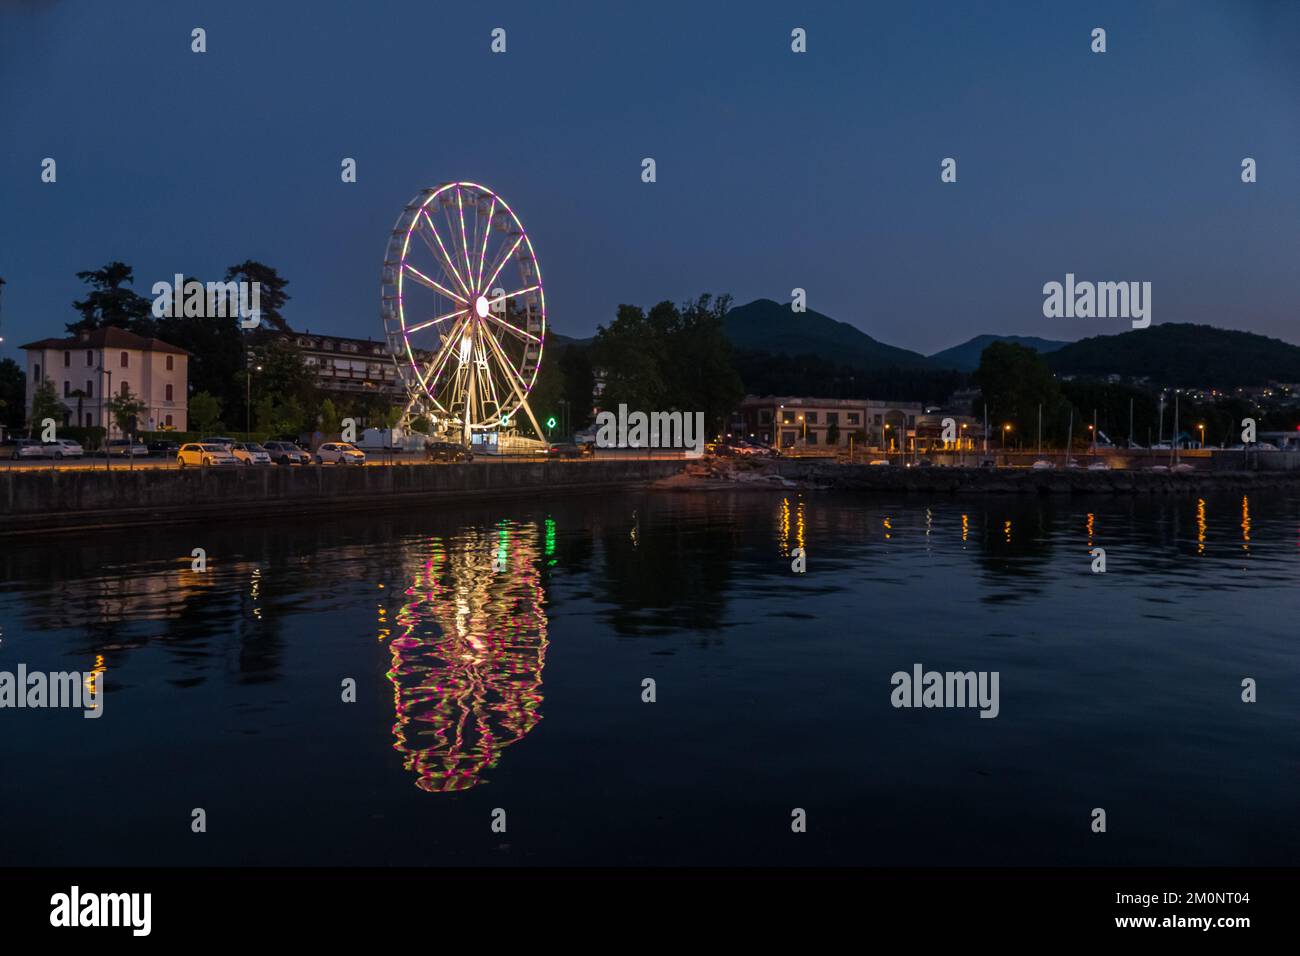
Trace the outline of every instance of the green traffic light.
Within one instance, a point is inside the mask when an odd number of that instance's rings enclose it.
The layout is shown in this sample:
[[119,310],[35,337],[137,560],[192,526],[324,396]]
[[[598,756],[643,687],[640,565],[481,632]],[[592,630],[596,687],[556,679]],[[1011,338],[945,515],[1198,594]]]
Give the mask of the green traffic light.
[[557,423],[556,418],[553,416],[547,419],[546,425],[548,429],[555,427]]

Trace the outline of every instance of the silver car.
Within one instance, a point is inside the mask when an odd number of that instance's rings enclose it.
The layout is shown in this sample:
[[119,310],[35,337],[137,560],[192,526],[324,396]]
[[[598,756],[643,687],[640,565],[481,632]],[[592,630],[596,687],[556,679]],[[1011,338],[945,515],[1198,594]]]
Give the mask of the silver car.
[[310,455],[292,442],[284,441],[267,441],[263,446],[271,461],[281,465],[307,465],[311,460]]

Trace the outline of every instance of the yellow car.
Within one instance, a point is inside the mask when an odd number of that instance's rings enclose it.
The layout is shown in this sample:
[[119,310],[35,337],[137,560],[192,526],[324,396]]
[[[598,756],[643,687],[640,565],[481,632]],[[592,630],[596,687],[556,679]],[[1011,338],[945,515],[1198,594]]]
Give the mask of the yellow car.
[[181,446],[177,454],[177,464],[182,469],[188,466],[215,466],[238,465],[239,461],[224,445],[204,443],[189,443]]

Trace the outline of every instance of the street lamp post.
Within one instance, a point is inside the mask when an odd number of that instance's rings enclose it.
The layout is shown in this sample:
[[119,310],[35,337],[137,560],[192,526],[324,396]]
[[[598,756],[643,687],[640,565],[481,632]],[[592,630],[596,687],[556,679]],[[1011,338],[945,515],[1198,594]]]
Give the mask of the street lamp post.
[[[111,384],[112,372],[105,365],[105,354],[101,349],[101,363],[95,370],[101,373],[100,405],[104,413],[103,418],[105,430],[103,441],[103,446],[106,462],[106,470],[111,470],[111,451],[109,445],[109,441],[111,418],[111,411],[108,407],[108,398],[111,394],[112,388]],[[103,375],[107,375],[107,391],[104,387]]]

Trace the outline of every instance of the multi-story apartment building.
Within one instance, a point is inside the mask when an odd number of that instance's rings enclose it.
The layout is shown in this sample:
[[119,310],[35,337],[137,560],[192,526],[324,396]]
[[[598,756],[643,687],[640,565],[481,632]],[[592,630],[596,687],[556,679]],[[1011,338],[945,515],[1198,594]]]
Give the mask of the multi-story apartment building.
[[[396,405],[404,400],[406,391],[388,348],[383,341],[293,331],[262,330],[252,338],[253,346],[272,341],[281,342],[299,351],[305,364],[316,373],[318,387],[327,392],[382,396]],[[426,362],[433,359],[432,354],[421,351],[416,356]]]
[[26,406],[29,416],[37,387],[45,380],[51,381],[64,408],[62,425],[105,427],[112,436],[118,430],[105,397],[130,393],[145,403],[145,410],[137,419],[138,431],[188,430],[188,363],[190,352],[156,338],[146,338],[120,328],[108,327],[63,338],[47,338],[22,346],[27,355]]

